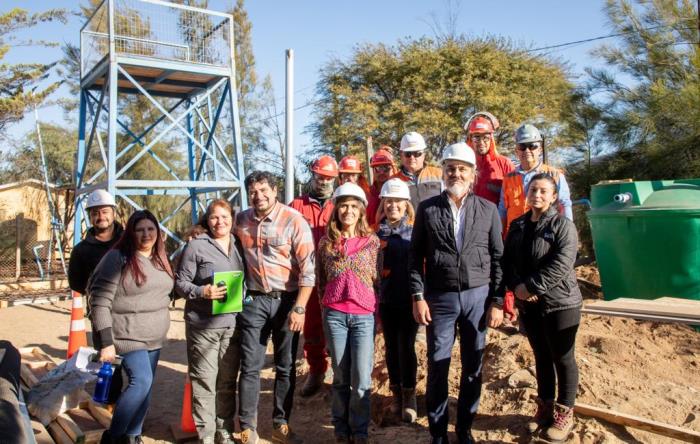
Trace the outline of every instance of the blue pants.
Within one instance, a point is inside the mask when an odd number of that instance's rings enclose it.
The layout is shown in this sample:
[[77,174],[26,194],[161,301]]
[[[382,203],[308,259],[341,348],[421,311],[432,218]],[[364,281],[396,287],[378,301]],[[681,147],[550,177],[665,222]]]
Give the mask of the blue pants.
[[449,418],[448,405],[448,377],[451,360],[451,355],[457,331],[459,332],[462,372],[461,376],[458,403],[456,430],[459,442],[466,440],[469,435],[472,424],[478,408],[482,384],[481,367],[486,335],[485,313],[489,287],[487,285],[458,292],[430,293],[426,294],[426,300],[429,305],[432,321],[426,328],[428,351],[428,376],[426,396],[430,432],[433,437],[446,439]]
[[152,385],[161,349],[151,351],[139,350],[123,354],[122,367],[128,378],[128,384],[117,400],[110,427],[110,433],[113,439],[125,436],[134,436],[141,435],[150,400]]
[[371,373],[373,365],[374,345],[374,314],[361,315],[345,313],[324,307],[323,316],[323,326],[334,375],[332,389],[332,421],[337,437],[367,437],[370,415]]

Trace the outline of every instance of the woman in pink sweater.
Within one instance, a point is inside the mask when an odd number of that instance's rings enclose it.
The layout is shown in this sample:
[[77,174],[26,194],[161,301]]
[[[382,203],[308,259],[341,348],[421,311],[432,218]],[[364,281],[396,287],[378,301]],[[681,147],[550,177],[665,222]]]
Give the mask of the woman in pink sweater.
[[370,413],[371,374],[373,365],[374,343],[374,314],[376,309],[380,264],[380,241],[368,225],[366,214],[367,201],[363,190],[352,182],[338,186],[334,194],[335,208],[327,228],[327,233],[320,241],[317,252],[317,265],[323,309],[323,326],[332,362],[334,377],[332,389],[332,419],[337,443],[367,444]]

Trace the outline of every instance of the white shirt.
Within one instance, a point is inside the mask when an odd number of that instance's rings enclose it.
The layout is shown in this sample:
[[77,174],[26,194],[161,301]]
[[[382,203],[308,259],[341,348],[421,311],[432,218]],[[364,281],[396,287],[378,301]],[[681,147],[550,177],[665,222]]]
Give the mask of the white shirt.
[[460,207],[457,206],[449,193],[448,194],[448,200],[452,214],[453,228],[457,251],[461,251],[464,242],[465,220],[465,213],[466,209],[465,200],[469,197],[469,193],[466,193],[462,199]]

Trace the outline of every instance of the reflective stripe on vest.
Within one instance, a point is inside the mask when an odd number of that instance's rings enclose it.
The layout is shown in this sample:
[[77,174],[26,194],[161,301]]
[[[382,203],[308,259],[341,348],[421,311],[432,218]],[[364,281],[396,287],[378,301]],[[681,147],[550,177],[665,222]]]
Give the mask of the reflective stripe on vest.
[[[522,174],[516,170],[505,176],[503,180],[503,184],[504,202],[506,210],[506,219],[503,233],[507,233],[511,222],[524,214],[528,211],[526,200],[526,196],[523,185],[524,182]],[[561,171],[545,164],[540,164],[537,169],[537,174],[542,173],[547,173],[553,177],[558,187]]]

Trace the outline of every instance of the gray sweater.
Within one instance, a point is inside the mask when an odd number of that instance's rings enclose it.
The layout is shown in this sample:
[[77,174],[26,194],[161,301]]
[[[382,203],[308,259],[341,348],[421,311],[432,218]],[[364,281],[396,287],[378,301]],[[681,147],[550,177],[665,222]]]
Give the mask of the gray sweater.
[[176,274],[176,290],[178,294],[186,299],[185,314],[185,319],[187,323],[199,329],[210,328],[230,328],[235,326],[235,313],[212,315],[212,301],[203,298],[203,287],[208,284],[213,284],[213,272],[236,271],[244,271],[245,267],[240,250],[240,244],[235,236],[231,235],[229,252],[224,252],[220,245],[207,234],[201,234],[188,242],[181,255],[179,264]]
[[120,355],[139,349],[153,350],[161,348],[166,337],[170,322],[169,311],[170,295],[174,284],[173,279],[164,271],[156,268],[149,259],[139,254],[135,255],[147,280],[139,288],[130,273],[123,273],[124,258],[118,250],[110,250],[102,259],[95,270],[88,284],[91,311],[90,316],[92,323],[96,346],[102,348],[113,344]]

